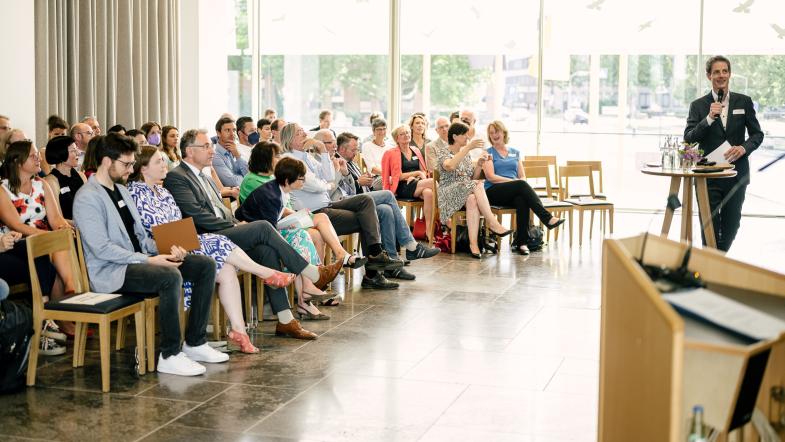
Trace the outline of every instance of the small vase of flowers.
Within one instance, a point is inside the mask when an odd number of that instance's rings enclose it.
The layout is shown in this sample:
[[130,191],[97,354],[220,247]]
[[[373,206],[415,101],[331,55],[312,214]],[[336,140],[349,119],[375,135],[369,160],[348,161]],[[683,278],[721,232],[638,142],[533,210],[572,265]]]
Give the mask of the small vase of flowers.
[[703,157],[703,150],[697,148],[697,143],[691,143],[683,142],[682,147],[679,151],[681,159],[682,168],[686,170],[692,169]]

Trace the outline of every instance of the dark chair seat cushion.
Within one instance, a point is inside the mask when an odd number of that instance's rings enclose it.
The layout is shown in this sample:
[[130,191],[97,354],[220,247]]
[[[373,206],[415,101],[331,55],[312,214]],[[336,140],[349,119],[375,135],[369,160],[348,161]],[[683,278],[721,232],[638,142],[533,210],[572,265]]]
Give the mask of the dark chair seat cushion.
[[406,198],[396,197],[396,200],[399,202],[412,203],[422,203],[423,201],[422,199],[416,198]]
[[122,296],[92,305],[88,305],[65,303],[58,301],[52,301],[48,302],[43,306],[47,310],[51,310],[75,312],[101,314],[105,314],[142,302],[141,298],[129,296]]

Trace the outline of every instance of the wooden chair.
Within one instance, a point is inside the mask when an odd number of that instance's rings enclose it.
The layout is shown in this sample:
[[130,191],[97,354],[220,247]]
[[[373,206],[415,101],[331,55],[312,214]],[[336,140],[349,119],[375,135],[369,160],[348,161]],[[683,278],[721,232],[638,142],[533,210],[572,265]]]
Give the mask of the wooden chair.
[[[524,166],[523,168],[526,179],[544,179],[546,194],[546,199],[542,200],[543,206],[553,215],[561,218],[562,214],[566,214],[567,222],[569,226],[569,244],[572,245],[572,232],[573,204],[558,200],[558,195],[555,194],[550,182],[550,174],[547,166]],[[554,231],[555,240],[558,240],[560,227]],[[549,240],[550,230],[546,230],[546,239]]]
[[[559,172],[561,181],[561,186],[564,190],[565,194],[570,195],[569,186],[569,178],[585,178],[588,183],[589,192],[586,197],[578,198],[568,198],[563,201],[573,204],[574,209],[578,211],[579,219],[579,246],[582,245],[583,211],[600,211],[603,216],[607,212],[609,221],[610,233],[613,234],[613,223],[614,205],[608,201],[595,198],[591,167],[584,165],[574,165],[570,166],[561,166]],[[601,222],[601,228],[604,235],[605,230],[605,223]],[[591,239],[593,229],[589,230],[589,238]]]
[[[339,235],[339,239],[341,242],[343,247],[350,255],[354,253],[355,244],[354,237],[355,234],[348,234],[344,235]],[[353,269],[349,268],[344,268],[344,279],[346,287],[351,287],[353,283]],[[325,246],[324,261],[325,264],[330,262],[332,259],[332,251],[329,247]]]
[[[532,161],[544,161],[549,169],[550,178],[552,190],[563,199],[563,192],[561,186],[561,182],[559,177],[560,173],[558,167],[556,156],[548,155],[542,155],[530,156],[524,156],[525,166],[534,166],[543,165],[540,163],[529,163]],[[545,191],[544,187],[535,187],[534,191]]]
[[30,357],[27,374],[27,386],[35,385],[36,373],[43,322],[47,320],[72,321],[76,323],[73,363],[74,368],[84,365],[87,330],[87,324],[98,324],[101,366],[102,392],[110,391],[110,326],[112,321],[133,315],[135,320],[137,348],[139,363],[139,374],[145,374],[145,315],[144,304],[139,299],[128,296],[122,296],[93,305],[84,305],[55,301],[43,302],[41,289],[34,261],[38,257],[51,255],[56,252],[63,252],[68,255],[75,284],[76,294],[89,293],[89,286],[79,233],[76,230],[76,242],[71,230],[65,229],[31,236],[27,238],[27,248],[32,294],[34,334],[30,350]]
[[[603,182],[602,165],[601,161],[582,161],[568,160],[566,165],[585,165],[590,167],[592,174],[592,180],[595,191],[594,198],[603,200],[607,200],[607,196],[603,193]],[[592,195],[584,193],[574,193],[568,196],[570,198],[575,198],[588,197]],[[590,221],[590,229],[593,229],[594,216],[594,212],[591,212]],[[603,223],[606,221],[602,217],[601,222]],[[604,218],[604,212],[600,215]]]

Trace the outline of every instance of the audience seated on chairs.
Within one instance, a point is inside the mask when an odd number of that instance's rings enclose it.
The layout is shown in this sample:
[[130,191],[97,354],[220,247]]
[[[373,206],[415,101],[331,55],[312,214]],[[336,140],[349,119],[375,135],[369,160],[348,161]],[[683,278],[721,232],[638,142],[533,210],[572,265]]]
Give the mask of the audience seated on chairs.
[[[288,244],[271,224],[265,221],[257,221],[244,224],[237,220],[221,201],[217,188],[201,170],[211,164],[214,151],[206,132],[202,130],[187,130],[181,138],[181,153],[183,160],[181,164],[166,175],[164,186],[173,196],[183,216],[192,218],[199,233],[218,233],[226,236],[241,248],[256,262],[272,269],[281,270],[281,261],[289,271],[295,274],[301,274],[313,281],[318,288],[323,289],[336,277],[342,265],[338,262],[334,265],[317,267],[310,264],[293,249]],[[293,317],[285,288],[272,288],[268,293],[271,307],[278,318],[275,334],[291,336],[300,339],[316,339],[316,334],[303,329]]]
[[[417,242],[413,236],[402,214],[395,197],[390,190],[373,191],[370,187],[373,181],[373,176],[369,173],[362,174],[359,168],[353,161],[357,153],[358,147],[358,137],[345,131],[338,136],[337,145],[337,152],[346,162],[352,185],[338,187],[341,192],[339,199],[361,194],[370,195],[374,201],[379,222],[384,249],[391,258],[398,259],[398,243],[406,249],[406,259],[410,261],[422,258],[431,258],[441,251],[435,247],[427,247]],[[385,271],[385,277],[406,280],[414,280],[415,276],[402,268]],[[432,193],[432,189],[426,189],[426,192]],[[371,278],[375,276],[365,274]]]
[[480,223],[480,215],[484,216],[490,230],[500,237],[509,235],[513,230],[506,230],[496,219],[492,212],[483,186],[478,180],[481,174],[483,165],[486,160],[485,156],[480,158],[477,165],[473,166],[468,153],[474,149],[483,149],[484,141],[480,139],[476,139],[469,143],[468,138],[469,126],[462,122],[452,123],[448,131],[448,148],[436,150],[437,168],[440,174],[438,190],[438,197],[440,216],[442,223],[447,223],[455,212],[465,206],[466,216],[471,255],[480,260],[482,255],[478,245],[478,239]]
[[162,128],[161,135],[161,142],[160,149],[163,153],[166,161],[167,169],[171,170],[179,165],[181,160],[179,145],[179,132],[177,128],[173,126],[167,125]]
[[447,140],[447,134],[450,124],[449,120],[443,116],[436,119],[436,130],[438,137],[434,140],[426,144],[424,153],[425,157],[426,166],[429,172],[434,172],[436,165],[436,161],[435,150],[441,148],[447,148],[448,145]]
[[[0,280],[7,284],[5,287],[23,284],[30,285],[30,271],[28,265],[26,243],[21,233],[14,231],[8,231],[0,234]],[[35,264],[39,282],[43,295],[55,299],[62,298],[62,285],[58,279],[56,271],[49,259],[44,257],[36,260]],[[43,355],[52,356],[64,354],[66,350],[65,344],[67,337],[53,321],[46,321],[43,327],[39,353]],[[0,203],[5,204],[6,200],[0,195]],[[4,229],[0,226],[0,231]],[[56,291],[60,295],[55,295]]]
[[[293,190],[291,194],[293,207],[297,209],[306,208],[312,212],[327,214],[338,235],[360,233],[360,238],[367,257],[366,270],[384,270],[403,267],[403,261],[393,259],[383,250],[378,220],[373,199],[366,195],[358,195],[331,202],[330,195],[336,189],[335,166],[341,169],[342,180],[348,173],[344,159],[330,158],[323,143],[307,138],[305,131],[297,123],[289,123],[282,132],[284,155],[302,161],[306,167],[306,174],[303,189]],[[316,161],[307,153],[307,149],[314,144],[320,153],[320,162]],[[396,288],[384,279],[384,285],[377,285],[372,288]],[[364,278],[363,286],[370,287],[373,282]]]
[[250,160],[251,151],[253,147],[258,141],[259,136],[255,129],[255,126],[252,118],[247,116],[242,116],[236,120],[236,126],[238,139],[237,148],[239,150],[240,156],[246,163]]
[[491,161],[484,161],[483,170],[485,174],[485,188],[488,200],[493,206],[513,206],[516,210],[515,240],[513,246],[517,252],[526,255],[530,253],[527,245],[529,238],[528,233],[530,208],[548,229],[552,229],[562,224],[565,220],[552,216],[545,208],[534,190],[525,180],[520,153],[517,149],[508,147],[509,134],[503,123],[499,120],[491,122],[488,126],[487,132],[491,147],[487,149]]
[[[265,283],[273,287],[287,287],[294,279],[294,275],[286,274],[261,266],[250,259],[246,253],[225,236],[211,233],[199,234],[201,248],[194,252],[214,258],[216,265],[216,279],[220,301],[229,317],[232,329],[227,337],[245,353],[255,353],[259,350],[252,345],[246,331],[246,326],[243,317],[239,283],[237,277],[237,269],[251,273],[263,278]],[[135,203],[148,238],[153,238],[152,231],[153,226],[182,219],[182,215],[171,194],[161,185],[167,173],[166,162],[163,153],[152,146],[143,146],[137,156],[134,170],[127,188]]]
[[408,126],[400,126],[393,130],[392,136],[396,143],[396,147],[387,150],[382,159],[382,181],[385,190],[389,190],[400,199],[423,199],[423,212],[426,222],[426,232],[430,233],[432,229],[431,223],[433,207],[433,179],[428,177],[428,172],[423,155],[419,148],[411,145],[411,132]]
[[234,120],[227,117],[223,117],[216,123],[215,128],[219,142],[215,146],[215,153],[212,162],[212,164],[221,182],[224,186],[239,187],[243,178],[248,172],[248,165],[246,160],[242,159],[240,151],[238,148],[236,139],[237,131]]
[[[237,212],[237,218],[244,221],[264,220],[276,226],[279,220],[294,213],[290,206],[290,192],[302,187],[306,171],[302,162],[292,158],[283,158],[275,165],[275,178],[260,186],[251,193]],[[307,319],[329,319],[329,316],[323,314],[313,305],[312,300],[318,301],[331,297],[316,287],[306,278],[298,278],[296,285],[298,296],[298,314]],[[313,265],[320,265],[320,258],[317,248],[307,232],[308,228],[296,227],[278,230],[292,247]],[[359,268],[365,263],[365,259],[349,255],[341,246],[329,220],[325,214],[313,214],[311,217],[313,224],[325,224],[331,231],[326,239],[329,245],[338,249],[336,259],[348,267]],[[274,143],[264,142],[256,146],[260,150]]]
[[70,136],[59,136],[49,140],[45,152],[47,161],[52,167],[51,172],[44,178],[51,188],[54,195],[58,195],[61,212],[65,220],[72,220],[73,199],[76,193],[88,179],[78,169],[79,150]]
[[239,201],[242,205],[250,194],[260,186],[270,181],[274,180],[273,171],[275,163],[281,154],[280,146],[274,142],[260,142],[252,149],[251,156],[249,163],[249,173],[245,175],[240,186],[239,197]]
[[[198,362],[218,363],[227,361],[229,356],[211,348],[206,342],[206,329],[215,281],[215,261],[207,256],[187,253],[184,249],[173,245],[172,250],[158,251],[154,241],[147,236],[133,199],[124,184],[133,169],[137,145],[132,139],[118,134],[109,134],[96,152],[99,168],[77,194],[74,203],[74,220],[81,233],[86,265],[92,290],[104,293],[157,293],[160,298],[159,310],[161,337],[158,371],[177,375],[192,376],[204,373],[206,368]],[[179,319],[181,288],[184,279],[193,283],[191,307],[185,334],[185,342],[181,352]]]

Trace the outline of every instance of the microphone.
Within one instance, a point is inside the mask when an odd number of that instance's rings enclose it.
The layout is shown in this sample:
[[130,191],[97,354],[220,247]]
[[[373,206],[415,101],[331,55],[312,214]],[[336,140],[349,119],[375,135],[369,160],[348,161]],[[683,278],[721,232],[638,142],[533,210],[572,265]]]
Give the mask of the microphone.
[[[724,95],[724,89],[719,89],[717,93],[718,100],[716,101],[720,103],[724,102],[723,101]],[[715,114],[713,118],[717,119],[716,118],[720,117],[720,114]]]

